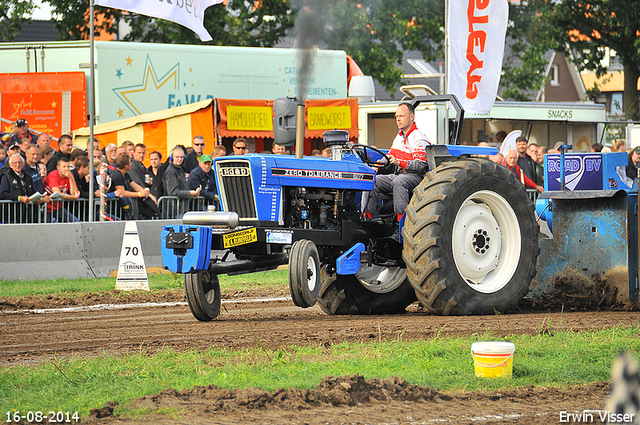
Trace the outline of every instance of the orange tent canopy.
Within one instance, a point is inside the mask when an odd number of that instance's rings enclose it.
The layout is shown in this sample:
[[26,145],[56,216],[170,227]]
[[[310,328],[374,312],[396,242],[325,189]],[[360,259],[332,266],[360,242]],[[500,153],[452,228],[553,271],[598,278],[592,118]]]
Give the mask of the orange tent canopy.
[[[165,159],[169,151],[177,144],[181,144],[187,147],[191,146],[193,138],[197,135],[203,136],[207,143],[206,154],[211,153],[215,144],[214,129],[213,98],[169,109],[141,115],[94,126],[94,136],[99,140],[101,149],[110,143],[120,145],[126,140],[131,140],[134,144],[143,143],[147,146],[147,155],[153,151],[159,151]],[[74,143],[78,146],[85,146],[89,136],[89,126],[73,131]]]
[[[94,135],[100,142],[101,149],[111,142],[119,146],[124,140],[130,140],[134,143],[144,143],[147,147],[147,154],[157,149],[164,157],[177,143],[189,147],[195,135],[202,135],[207,143],[205,153],[213,152],[214,141],[222,137],[273,138],[273,100],[240,100],[219,98],[206,100],[165,110],[94,126]],[[326,130],[341,129],[348,130],[351,140],[356,140],[358,136],[358,103],[356,98],[329,100],[306,100],[305,105],[305,139],[320,138]],[[85,146],[89,135],[89,127],[84,127],[73,132],[74,142],[79,146]],[[308,145],[304,151],[312,150]]]

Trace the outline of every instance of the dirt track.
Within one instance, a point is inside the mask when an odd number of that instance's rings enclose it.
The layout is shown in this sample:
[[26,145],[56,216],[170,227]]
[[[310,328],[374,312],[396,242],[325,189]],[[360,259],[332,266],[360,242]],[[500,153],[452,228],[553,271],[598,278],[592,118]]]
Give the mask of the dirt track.
[[[291,345],[330,344],[348,341],[393,340],[401,334],[404,340],[431,338],[436,335],[468,335],[489,330],[498,335],[538,333],[551,321],[555,329],[587,330],[640,324],[640,312],[586,312],[518,314],[475,317],[440,317],[427,315],[414,306],[409,307],[407,314],[388,316],[327,316],[317,307],[304,310],[294,307],[289,300],[264,301],[232,300],[224,302],[219,320],[203,324],[195,320],[186,305],[143,307],[105,310],[44,313],[0,312],[0,332],[3,336],[0,363],[3,367],[23,363],[36,363],[53,356],[91,356],[106,352],[120,354],[138,352],[142,349],[151,352],[163,347],[172,347],[179,350],[210,347],[241,348],[254,347],[277,348]],[[530,388],[517,390],[508,395],[499,393],[455,396],[434,393],[427,397],[405,398],[401,390],[394,399],[393,391],[385,390],[386,398],[362,403],[352,393],[354,403],[342,405],[330,403],[313,404],[303,397],[301,401],[292,395],[285,397],[290,403],[281,404],[276,395],[248,393],[234,395],[245,401],[227,405],[218,402],[219,409],[212,408],[212,400],[229,400],[228,395],[220,396],[215,388],[181,394],[171,393],[138,401],[146,407],[178,405],[188,413],[184,420],[163,422],[163,418],[155,418],[154,423],[213,423],[259,423],[431,423],[439,418],[446,423],[469,423],[471,416],[483,417],[480,423],[558,423],[560,410],[601,409],[608,391],[607,384],[597,384],[586,388],[570,389],[568,393]],[[356,377],[348,377],[347,382],[327,383],[328,390],[351,388],[397,387],[397,383],[366,384],[350,382]],[[111,417],[100,419],[93,417],[95,423],[121,423],[118,419]],[[290,399],[297,399],[300,404],[292,407]],[[500,418],[491,417],[496,414],[513,415]]]
[[277,348],[290,345],[331,344],[348,341],[393,340],[401,334],[404,340],[431,338],[436,335],[468,335],[489,330],[498,336],[512,334],[533,334],[539,332],[550,320],[555,329],[589,330],[617,326],[640,325],[640,312],[589,312],[514,314],[487,316],[447,317],[432,316],[420,311],[413,304],[404,315],[374,316],[328,316],[317,307],[302,309],[293,306],[290,300],[245,302],[248,300],[225,301],[218,320],[206,323],[196,321],[186,305],[142,307],[34,314],[18,312],[0,315],[3,343],[0,353],[0,365],[5,366],[25,362],[29,363],[53,356],[61,357],[66,355],[89,356],[106,351],[113,353],[139,352],[141,347],[149,352],[167,346],[182,350],[190,348],[220,347],[237,349],[255,347]]

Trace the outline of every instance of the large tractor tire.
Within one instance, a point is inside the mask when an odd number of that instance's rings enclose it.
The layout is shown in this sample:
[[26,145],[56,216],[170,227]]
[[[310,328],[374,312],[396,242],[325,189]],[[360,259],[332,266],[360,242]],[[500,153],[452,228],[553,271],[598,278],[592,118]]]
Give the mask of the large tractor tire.
[[220,312],[221,302],[221,292],[217,274],[212,273],[208,271],[202,271],[198,272],[185,274],[185,289],[187,301],[190,309],[194,317],[201,321],[210,321],[216,319]]
[[350,275],[326,274],[323,267],[321,274],[322,283],[318,303],[324,312],[331,315],[360,315],[393,314],[404,312],[407,306],[416,301],[415,292],[406,278],[406,269],[397,267],[387,268],[374,266],[357,275]]
[[533,206],[524,187],[509,170],[486,159],[472,158],[446,163],[431,171],[414,191],[413,196],[407,208],[403,236],[403,258],[407,266],[409,280],[419,300],[430,313],[445,315],[489,314],[513,309],[528,292],[530,283],[536,272],[536,263],[539,252],[538,241],[539,227],[536,223]]

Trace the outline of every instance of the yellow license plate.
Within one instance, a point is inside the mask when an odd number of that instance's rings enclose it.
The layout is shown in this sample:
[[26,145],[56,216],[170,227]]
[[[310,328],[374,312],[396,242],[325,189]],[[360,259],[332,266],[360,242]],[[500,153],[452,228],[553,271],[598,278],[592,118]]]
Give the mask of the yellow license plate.
[[251,229],[247,229],[223,235],[223,247],[226,248],[247,244],[257,241],[257,231],[255,227]]

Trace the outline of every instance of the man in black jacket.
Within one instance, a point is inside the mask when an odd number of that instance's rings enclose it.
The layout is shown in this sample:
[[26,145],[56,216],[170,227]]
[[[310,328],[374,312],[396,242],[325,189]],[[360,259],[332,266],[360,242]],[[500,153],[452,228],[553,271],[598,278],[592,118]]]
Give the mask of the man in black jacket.
[[535,167],[536,161],[527,153],[528,143],[527,138],[521,136],[516,139],[516,149],[518,154],[518,158],[517,163],[519,167],[527,177],[533,181],[536,185],[540,185],[543,183],[536,178]]
[[173,149],[171,156],[171,162],[164,173],[163,178],[163,182],[165,190],[167,196],[180,198],[165,206],[164,212],[167,218],[181,218],[182,214],[188,209],[188,200],[199,196],[200,189],[190,190],[186,178],[182,165],[185,157],[184,149],[177,147]]
[[209,205],[215,205],[218,209],[218,198],[214,174],[211,168],[212,166],[212,158],[208,155],[201,155],[199,162],[199,166],[192,170],[189,176],[188,183],[190,189],[193,190],[200,188],[200,195],[207,199]]
[[51,173],[51,172],[57,168],[57,164],[60,158],[64,157],[70,160],[70,155],[73,148],[73,141],[71,136],[65,134],[61,136],[58,142],[59,147],[57,152],[53,156],[47,163],[47,174]]
[[15,204],[8,204],[3,207],[3,213],[2,222],[7,223],[26,223],[33,222],[36,209],[35,205],[25,206],[31,200],[28,198],[36,192],[33,186],[33,181],[28,173],[23,172],[24,160],[20,154],[14,154],[9,159],[9,169],[3,169],[0,175],[0,200],[8,200],[18,202]]
[[147,169],[147,173],[151,179],[151,185],[147,186],[150,188],[150,193],[154,195],[156,199],[160,199],[164,194],[164,189],[162,180],[164,172],[167,167],[163,167],[162,160],[162,155],[159,151],[154,151],[150,153],[149,160],[151,164]]
[[26,161],[22,171],[30,175],[32,180],[35,191],[42,193],[44,193],[44,185],[38,164],[39,160],[39,149],[37,145],[33,144],[27,147],[26,152]]
[[[79,198],[82,199],[89,199],[90,180],[90,175],[93,175],[94,181],[94,203],[95,220],[99,222],[100,200],[100,192],[98,183],[95,174],[91,170],[89,158],[85,155],[83,155],[75,159],[74,168],[71,172],[76,183],[77,188],[80,193]],[[79,209],[78,214],[82,215],[81,220],[88,221],[88,203],[87,207]]]
[[199,159],[203,153],[205,148],[205,141],[203,136],[198,135],[194,137],[192,144],[193,149],[190,153],[186,155],[184,162],[182,166],[186,173],[191,173],[192,170],[198,167]]
[[[130,169],[127,173],[133,182],[137,183],[141,187],[151,189],[148,186],[148,172],[143,163],[146,155],[146,145],[139,143],[134,146],[133,158],[131,161]],[[151,192],[151,198],[149,197],[142,198],[137,200],[139,216],[140,219],[147,219],[154,218],[158,215],[159,211],[157,207],[157,197]]]
[[[90,165],[89,158],[85,155],[76,158],[74,164],[74,168],[71,172],[76,182],[76,185],[80,193],[80,199],[89,199],[89,185]],[[96,181],[94,179],[94,189],[96,189],[94,195],[98,199],[100,195],[99,188]]]
[[147,170],[143,163],[146,155],[146,147],[143,143],[138,143],[134,148],[133,158],[131,161],[131,169],[127,172],[133,181],[143,188],[147,186],[145,174],[147,174]]

